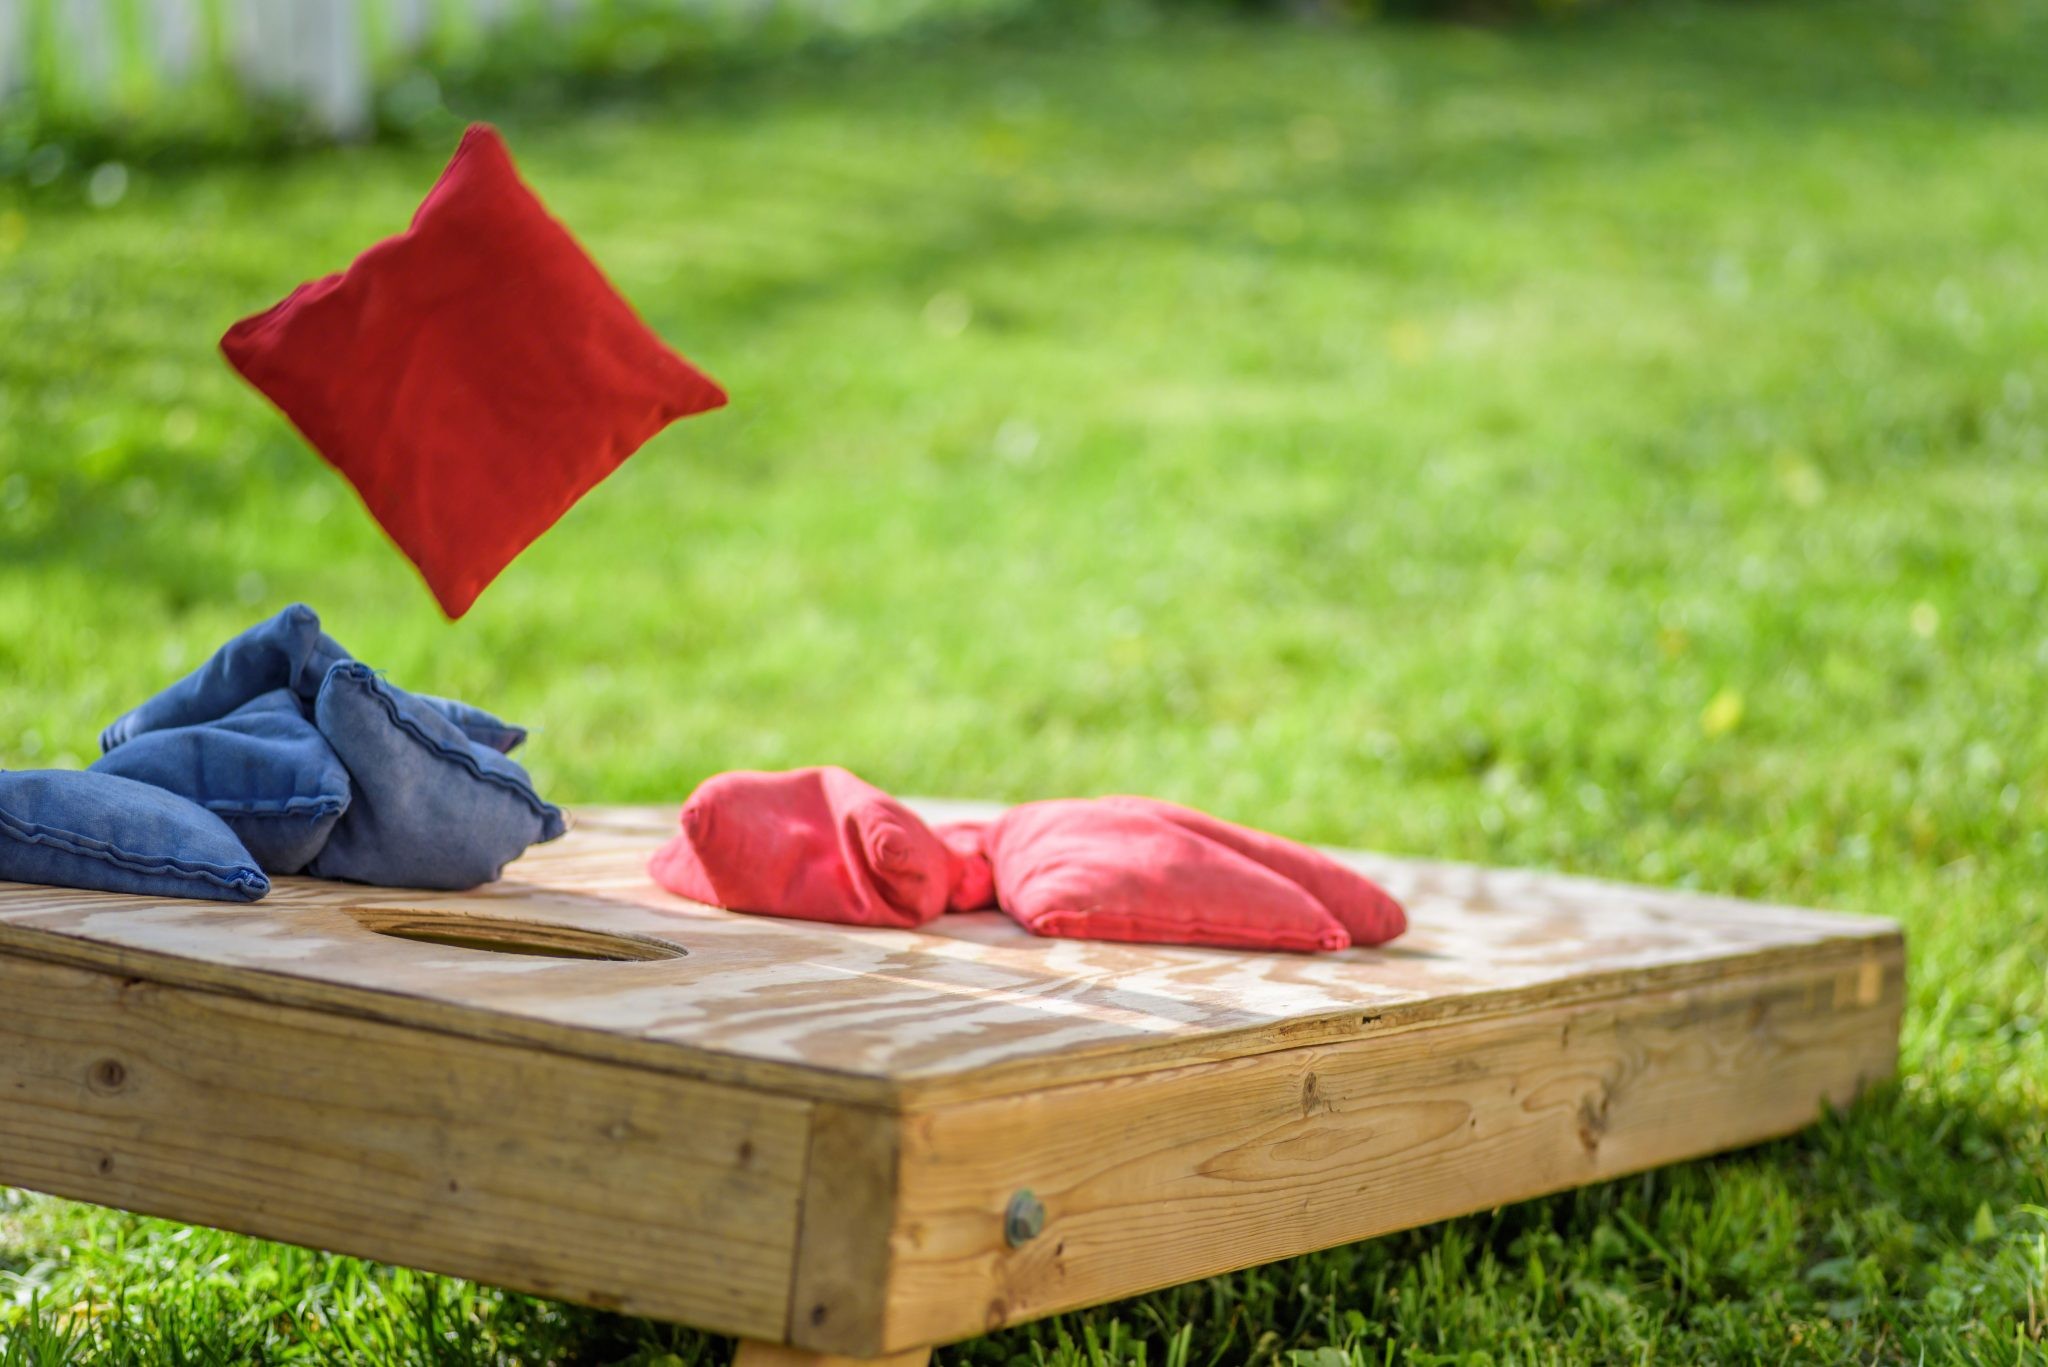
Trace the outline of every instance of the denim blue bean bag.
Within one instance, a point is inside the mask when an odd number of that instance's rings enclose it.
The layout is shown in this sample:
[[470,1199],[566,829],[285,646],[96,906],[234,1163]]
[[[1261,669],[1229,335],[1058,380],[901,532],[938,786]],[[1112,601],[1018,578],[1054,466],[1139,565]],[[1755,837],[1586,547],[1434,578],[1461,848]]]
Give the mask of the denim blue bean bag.
[[[145,732],[201,724],[217,720],[265,694],[281,689],[289,691],[302,704],[302,712],[309,720],[319,691],[331,666],[354,657],[321,629],[318,615],[304,604],[295,604],[228,641],[198,670],[113,722],[101,734],[101,748],[106,753]],[[440,712],[477,742],[507,754],[525,740],[527,732],[471,705],[456,700],[420,695],[420,701]]]
[[[561,814],[536,796],[522,768],[503,757],[526,739],[526,730],[458,700],[408,694],[383,682],[322,630],[317,614],[297,603],[225,643],[202,667],[107,726],[100,739],[106,754],[94,770],[146,782],[198,802],[228,823],[262,867],[276,874],[300,873],[401,886],[465,888],[487,881],[529,844],[561,834]],[[349,671],[330,720],[319,711],[329,681],[346,666]],[[370,699],[381,700],[386,711],[365,710]],[[351,817],[367,793],[374,801]]]
[[279,688],[249,701],[215,722],[142,732],[93,763],[92,770],[148,783],[197,802],[225,822],[265,871],[281,875],[300,873],[322,849],[352,797],[349,774],[329,744],[305,714],[292,689]]
[[369,667],[352,662],[334,665],[317,695],[314,720],[353,778],[354,800],[307,871],[314,876],[393,886],[457,890],[490,882],[529,845],[558,838],[566,828],[560,810],[539,798],[523,768],[494,748],[474,741],[441,710],[379,678]]
[[269,890],[269,881],[231,830],[216,816],[177,794],[110,774],[81,771],[0,771],[0,880],[144,895],[246,902],[261,899]]
[[263,695],[279,689],[289,690],[309,711],[331,665],[350,658],[347,652],[321,631],[318,616],[303,604],[296,604],[228,641],[199,669],[111,723],[101,734],[102,750],[109,752],[142,733],[215,721]]

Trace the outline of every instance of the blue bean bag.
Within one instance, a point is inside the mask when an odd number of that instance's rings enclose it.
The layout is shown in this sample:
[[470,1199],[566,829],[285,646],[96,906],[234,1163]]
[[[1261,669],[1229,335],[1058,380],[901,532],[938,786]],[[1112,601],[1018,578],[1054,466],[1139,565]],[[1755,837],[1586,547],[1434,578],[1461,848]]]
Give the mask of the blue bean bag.
[[216,721],[263,695],[282,689],[291,692],[309,712],[329,668],[350,655],[322,631],[316,613],[297,603],[228,641],[199,669],[111,723],[101,734],[101,749],[108,752],[143,733]]
[[488,882],[530,845],[558,838],[566,827],[560,810],[538,797],[524,769],[494,747],[476,742],[435,706],[382,680],[367,666],[351,662],[332,667],[317,697],[314,721],[352,776],[354,799],[307,870],[313,876],[395,886],[458,891]]
[[[282,689],[298,699],[302,712],[309,720],[319,691],[331,666],[354,657],[322,630],[317,614],[304,604],[295,604],[229,640],[199,669],[111,723],[101,734],[101,750],[108,753],[138,735],[157,730],[202,724],[223,718],[261,696]],[[418,694],[419,701],[443,714],[471,739],[507,754],[525,740],[528,732],[466,702]]]
[[324,847],[353,794],[348,771],[288,687],[259,695],[216,721],[142,732],[93,763],[91,769],[154,785],[198,803],[226,823],[264,870],[277,875],[299,874]]
[[72,770],[0,771],[0,880],[152,896],[250,902],[269,892],[270,882],[232,831],[217,817],[192,801],[156,787],[111,774]]

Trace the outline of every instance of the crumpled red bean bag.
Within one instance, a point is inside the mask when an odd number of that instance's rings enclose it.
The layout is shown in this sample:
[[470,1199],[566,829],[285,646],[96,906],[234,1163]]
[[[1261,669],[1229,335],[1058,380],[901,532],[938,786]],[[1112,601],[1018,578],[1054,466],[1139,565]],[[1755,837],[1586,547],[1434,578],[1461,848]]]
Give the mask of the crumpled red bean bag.
[[927,824],[887,794],[837,766],[783,772],[733,771],[709,778],[690,796],[681,813],[681,831],[652,857],[648,870],[657,883],[678,895],[731,910],[852,925],[915,928],[947,910],[956,858]]
[[817,768],[781,773],[733,772],[711,778],[685,803],[681,833],[654,855],[649,868],[656,881],[680,895],[728,909],[860,925],[914,928],[947,911],[1000,908],[1036,935],[1311,953],[1383,943],[1406,929],[1400,905],[1370,880],[1313,849],[1173,804],[1138,796],[1027,803],[988,821],[927,826],[911,811],[843,769]]
[[1302,887],[1241,854],[1155,812],[1102,800],[1072,799],[1025,803],[989,822],[982,835],[1000,908],[1033,934],[1064,938],[1306,952],[1342,950],[1352,943],[1342,923]]
[[1309,894],[1344,927],[1353,946],[1376,946],[1400,936],[1406,929],[1406,913],[1400,904],[1375,882],[1316,849],[1266,832],[1241,826],[1189,807],[1143,796],[1112,796],[1100,800],[1104,803],[1150,813],[1234,851],[1291,881]]
[[277,305],[231,326],[219,344],[229,363],[283,412],[322,456],[351,482],[378,523],[418,569],[449,618],[460,618],[492,579],[587,492],[671,421],[724,405],[724,390],[657,338],[519,176],[501,136],[481,123],[471,128],[405,231],[367,248],[345,271],[303,284]]

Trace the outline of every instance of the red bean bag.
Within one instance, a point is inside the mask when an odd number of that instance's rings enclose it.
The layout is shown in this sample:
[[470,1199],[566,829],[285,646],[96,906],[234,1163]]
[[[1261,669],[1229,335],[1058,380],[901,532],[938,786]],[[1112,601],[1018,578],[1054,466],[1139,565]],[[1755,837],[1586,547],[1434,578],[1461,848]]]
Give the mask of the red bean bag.
[[731,910],[853,925],[911,928],[929,922],[947,909],[955,857],[919,816],[841,767],[820,767],[777,773],[734,770],[708,779],[690,796],[681,813],[681,831],[654,855],[648,869],[657,883],[680,896]]
[[733,910],[859,925],[907,928],[924,924],[944,912],[999,907],[1036,935],[1313,953],[1382,943],[1406,929],[1401,906],[1370,880],[1311,848],[1156,799],[1131,797],[1027,803],[988,821],[928,826],[901,804],[841,768],[812,768],[782,773],[732,772],[707,780],[684,805],[679,833],[649,863],[655,881],[678,895]]
[[1033,934],[1066,938],[1306,952],[1342,950],[1352,943],[1344,926],[1315,896],[1285,875],[1152,809],[1105,800],[1058,800],[1023,804],[991,822],[984,839],[1001,908]]
[[1406,930],[1406,915],[1400,904],[1375,882],[1318,850],[1266,832],[1233,824],[1198,810],[1147,797],[1117,796],[1101,799],[1105,803],[1152,814],[1244,856],[1295,883],[1322,905],[1345,929],[1353,946],[1375,946],[1396,938]]
[[992,869],[985,848],[986,821],[945,823],[935,829],[952,857],[948,911],[970,911],[991,908],[997,904]]
[[501,570],[585,494],[671,421],[723,405],[725,392],[656,337],[519,177],[504,143],[492,128],[472,126],[405,231],[367,249],[346,271],[301,285],[277,306],[234,324],[220,341],[224,355],[356,489],[373,516],[418,569],[449,618],[459,618]]

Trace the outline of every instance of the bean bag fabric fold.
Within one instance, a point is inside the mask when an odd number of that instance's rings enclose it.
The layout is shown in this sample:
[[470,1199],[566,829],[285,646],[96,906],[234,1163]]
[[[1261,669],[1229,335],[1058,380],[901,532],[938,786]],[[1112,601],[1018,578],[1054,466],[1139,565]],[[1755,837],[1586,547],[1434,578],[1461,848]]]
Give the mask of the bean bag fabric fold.
[[1155,811],[1086,799],[1036,802],[1013,808],[992,822],[984,839],[1001,908],[1033,934],[1066,938],[1306,952],[1340,951],[1352,943],[1343,925],[1300,884]]
[[107,752],[145,732],[200,724],[220,719],[262,695],[281,689],[290,691],[309,711],[329,668],[349,654],[322,632],[318,616],[304,604],[295,604],[227,641],[197,670],[109,724],[101,735],[102,750]]
[[91,770],[149,784],[194,801],[222,820],[266,872],[279,875],[299,874],[321,850],[351,799],[350,776],[331,746],[306,716],[292,690],[280,688],[261,695],[214,722],[141,732],[101,758]]
[[985,844],[988,823],[981,821],[943,823],[934,830],[948,851],[951,860],[948,911],[970,911],[986,909],[997,905],[993,874]]
[[1115,796],[1101,799],[1104,804],[1157,817],[1249,859],[1283,877],[1308,893],[1345,928],[1352,945],[1375,946],[1396,938],[1406,930],[1406,915],[1401,905],[1374,882],[1314,848],[1266,832],[1240,826],[1195,809],[1149,797]]
[[382,679],[361,663],[345,662],[331,668],[316,700],[315,722],[352,777],[353,801],[306,872],[318,877],[423,889],[462,890],[495,880],[507,864],[531,845],[559,838],[566,826],[560,810],[538,797],[524,769],[494,748],[473,741],[440,711]]
[[947,909],[953,860],[947,848],[924,822],[890,796],[840,767],[819,767],[779,773],[742,771],[720,774],[701,785],[683,806],[679,833],[653,855],[648,870],[657,883],[680,896],[730,909],[791,918],[909,929],[929,922]]

